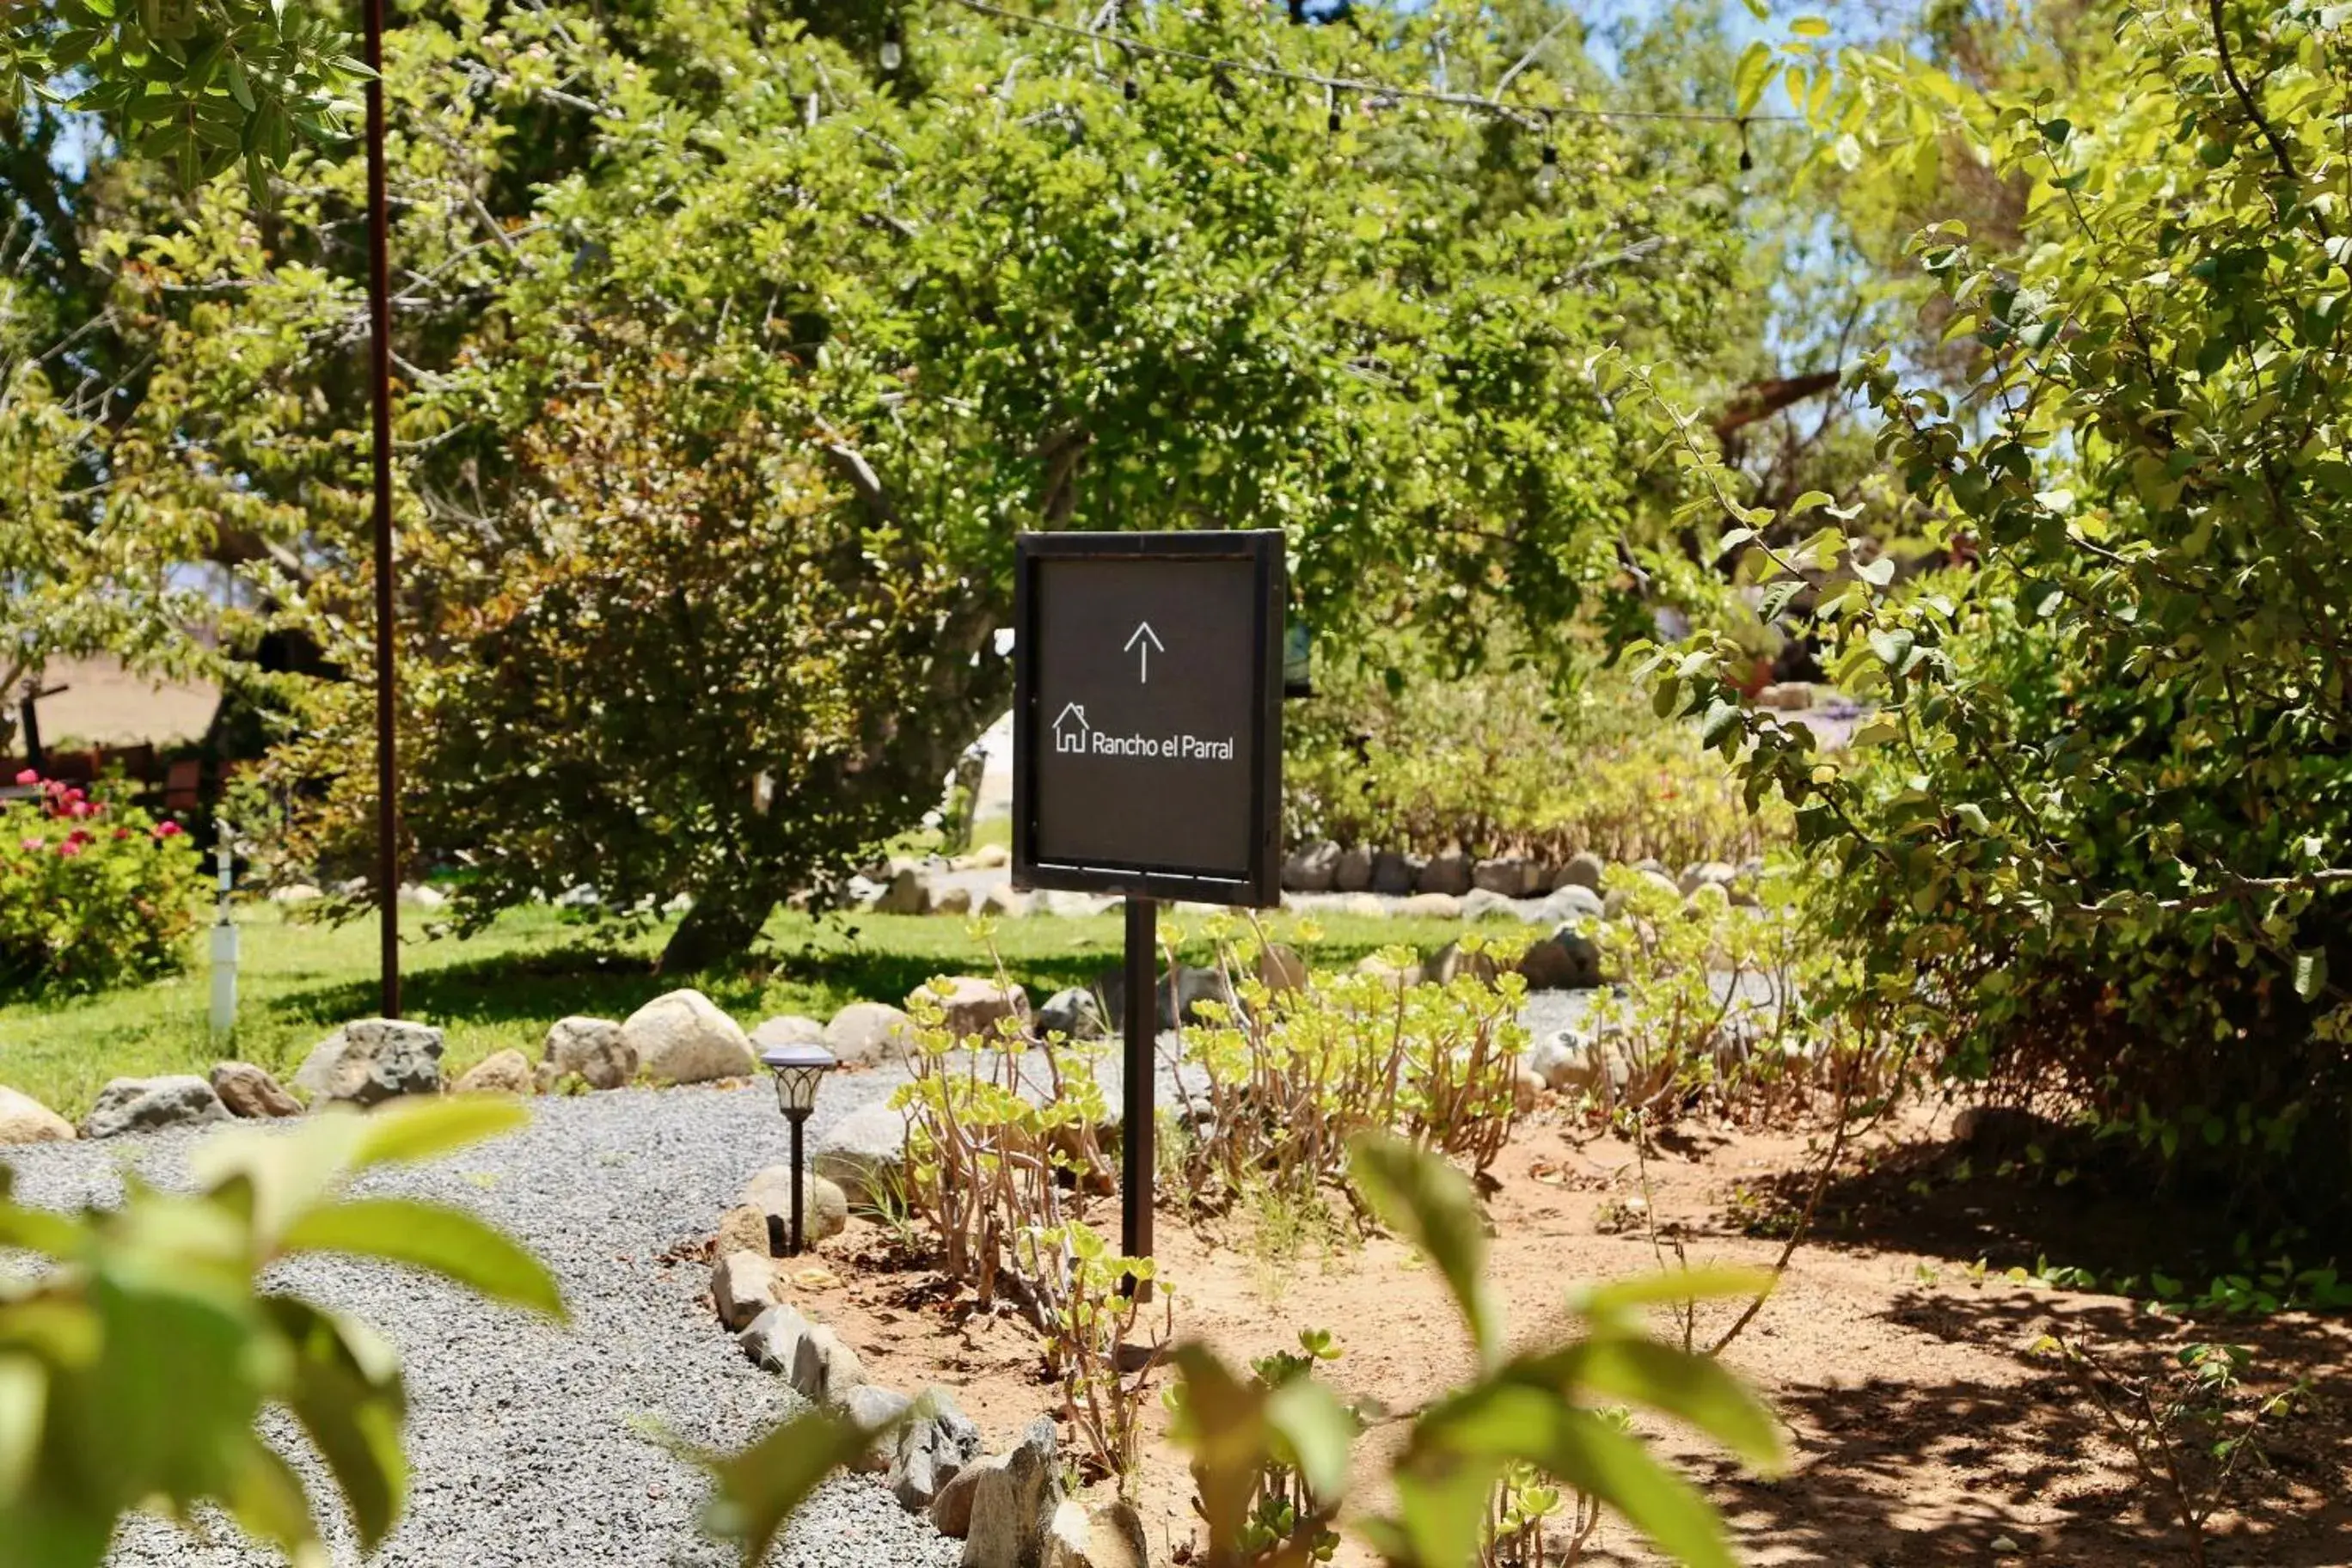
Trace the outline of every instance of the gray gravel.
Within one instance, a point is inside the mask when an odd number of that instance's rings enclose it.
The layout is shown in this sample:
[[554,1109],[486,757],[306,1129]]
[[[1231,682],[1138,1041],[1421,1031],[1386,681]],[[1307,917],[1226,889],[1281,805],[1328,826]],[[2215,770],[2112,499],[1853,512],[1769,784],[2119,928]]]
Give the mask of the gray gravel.
[[[399,1531],[373,1562],[402,1568],[545,1568],[575,1563],[717,1568],[732,1559],[697,1529],[704,1484],[655,1440],[663,1429],[707,1447],[737,1447],[800,1405],[782,1379],[751,1367],[697,1300],[709,1284],[706,1265],[660,1265],[662,1252],[709,1235],[754,1169],[786,1157],[788,1136],[771,1093],[762,1086],[741,1089],[623,1090],[572,1099],[542,1099],[528,1129],[431,1165],[372,1176],[366,1189],[463,1205],[517,1236],[556,1270],[573,1318],[559,1329],[402,1271],[336,1259],[286,1266],[273,1281],[362,1318],[385,1331],[403,1352],[411,1402],[412,1500]],[[840,1476],[810,1501],[769,1562],[798,1568],[911,1568],[956,1563],[961,1547],[902,1511],[874,1479]],[[179,1132],[10,1151],[21,1201],[55,1207],[118,1203],[124,1163],[163,1185],[184,1184],[185,1155],[200,1133]],[[226,1525],[201,1542],[166,1524],[140,1519],[124,1527],[112,1563],[226,1568],[278,1561],[244,1546]],[[841,1075],[827,1086],[811,1131],[895,1088],[883,1074]],[[325,1521],[339,1565],[361,1561],[340,1514]],[[321,1469],[294,1449],[307,1478],[323,1487]]]
[[[665,1431],[708,1448],[736,1448],[803,1405],[780,1378],[751,1367],[703,1305],[708,1266],[660,1263],[662,1254],[708,1237],[755,1169],[788,1157],[788,1132],[765,1084],[739,1089],[625,1089],[574,1098],[541,1098],[527,1129],[432,1164],[373,1174],[362,1189],[461,1205],[517,1237],[557,1272],[573,1321],[559,1328],[401,1270],[345,1260],[308,1260],[278,1269],[271,1281],[375,1324],[402,1350],[410,1398],[411,1500],[400,1529],[373,1562],[393,1568],[545,1568],[579,1563],[720,1568],[733,1559],[697,1528],[705,1485],[656,1440]],[[784,1568],[922,1568],[956,1563],[961,1549],[900,1509],[874,1478],[838,1476],[813,1497],[768,1562]],[[184,1185],[186,1153],[210,1128],[8,1150],[21,1202],[57,1208],[119,1203],[126,1167],[165,1187]],[[203,1540],[142,1518],[124,1526],[110,1562],[189,1568],[244,1568],[278,1560],[250,1548],[225,1523]],[[808,1130],[811,1143],[834,1119],[889,1096],[905,1075],[888,1070],[838,1074],[826,1084]],[[1589,993],[1531,997],[1528,1026],[1556,1028],[1581,1016]],[[287,1425],[270,1429],[322,1497],[326,1478]],[[362,1561],[340,1511],[322,1521],[339,1565]],[[1117,1043],[1102,1047],[1097,1068],[1108,1104],[1118,1106]],[[1177,1037],[1160,1037],[1160,1104],[1179,1105],[1168,1060]],[[1045,1065],[1033,1053],[1023,1076],[1042,1086]],[[989,1432],[992,1449],[1013,1435]]]

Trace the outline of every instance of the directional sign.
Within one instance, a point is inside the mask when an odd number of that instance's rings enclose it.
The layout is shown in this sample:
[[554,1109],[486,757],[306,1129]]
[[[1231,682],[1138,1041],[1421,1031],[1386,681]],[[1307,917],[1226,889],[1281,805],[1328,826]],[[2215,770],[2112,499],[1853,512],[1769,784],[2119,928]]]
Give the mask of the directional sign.
[[1014,874],[1017,884],[1248,905],[1277,902],[1283,564],[1282,535],[1255,531],[1141,534],[1029,534],[1016,542]]

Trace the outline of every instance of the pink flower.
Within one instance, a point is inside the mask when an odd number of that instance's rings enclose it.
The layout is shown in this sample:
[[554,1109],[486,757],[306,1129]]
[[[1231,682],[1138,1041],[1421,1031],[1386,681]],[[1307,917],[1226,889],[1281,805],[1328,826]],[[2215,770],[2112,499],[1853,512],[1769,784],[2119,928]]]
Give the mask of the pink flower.
[[28,851],[36,851],[44,847],[44,840],[37,837],[26,837],[21,840],[20,848]]
[[16,774],[15,783],[19,785],[30,786],[39,783],[39,776],[36,771],[30,768],[26,768]]
[[131,831],[128,827],[119,826],[114,829],[113,837],[118,842],[131,837]]
[[85,819],[93,815],[96,808],[88,800],[73,800],[68,808],[69,816],[78,820]]
[[58,844],[57,852],[61,858],[75,858],[80,854],[83,847],[80,841],[70,839]]
[[166,839],[181,836],[183,832],[181,826],[175,821],[166,820],[158,825],[153,831],[156,837],[160,839]]

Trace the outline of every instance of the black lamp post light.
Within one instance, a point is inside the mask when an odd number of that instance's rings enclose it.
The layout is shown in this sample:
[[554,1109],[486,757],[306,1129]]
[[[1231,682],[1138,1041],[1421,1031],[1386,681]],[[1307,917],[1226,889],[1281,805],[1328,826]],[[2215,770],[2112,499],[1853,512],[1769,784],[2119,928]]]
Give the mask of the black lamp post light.
[[823,1047],[809,1043],[793,1043],[764,1050],[759,1059],[774,1076],[779,1105],[791,1125],[791,1209],[788,1243],[778,1234],[783,1227],[772,1216],[769,1223],[771,1255],[798,1256],[804,1247],[803,1142],[805,1121],[814,1109],[819,1087],[825,1074],[836,1065],[836,1058]]

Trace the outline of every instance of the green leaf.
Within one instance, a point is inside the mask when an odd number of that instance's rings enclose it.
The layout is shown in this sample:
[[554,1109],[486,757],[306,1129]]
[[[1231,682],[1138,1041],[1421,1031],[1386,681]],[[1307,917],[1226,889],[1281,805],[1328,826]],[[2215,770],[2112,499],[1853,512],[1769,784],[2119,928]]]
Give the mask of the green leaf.
[[1895,569],[1895,562],[1892,556],[1883,554],[1871,562],[1856,564],[1853,569],[1859,578],[1875,587],[1884,587],[1891,582]]
[[1733,84],[1739,114],[1746,115],[1754,111],[1774,74],[1774,54],[1769,45],[1759,39],[1751,42],[1743,52],[1734,69]]
[[706,1456],[701,1462],[714,1478],[713,1493],[705,1513],[705,1525],[712,1534],[740,1542],[744,1568],[757,1568],[788,1518],[834,1469],[856,1458],[871,1442],[871,1434],[846,1414],[829,1407],[814,1410],[787,1421],[758,1442],[732,1456]]
[[351,1166],[356,1173],[380,1164],[411,1163],[435,1157],[520,1129],[530,1120],[529,1109],[519,1101],[489,1096],[400,1097],[370,1114]]
[[1434,1264],[1450,1290],[1470,1332],[1482,1364],[1492,1364],[1500,1354],[1503,1324],[1484,1274],[1485,1245],[1484,1219],[1468,1180],[1442,1158],[1386,1133],[1366,1133],[1350,1142],[1350,1179],[1381,1220]]
[[362,1197],[311,1209],[288,1227],[281,1241],[286,1251],[333,1251],[405,1264],[444,1276],[490,1299],[527,1308],[560,1321],[567,1315],[552,1275],[529,1251],[470,1214],[452,1207],[407,1199]]
[[406,1402],[396,1354],[371,1328],[293,1298],[268,1296],[258,1304],[272,1316],[294,1353],[294,1365],[280,1399],[295,1413],[338,1484],[364,1553],[373,1552],[394,1526],[404,1504],[408,1466],[400,1442]]
[[2294,968],[2294,985],[2296,995],[2307,1003],[2315,1000],[2327,986],[2327,961],[2326,952],[2318,948],[2296,952]]
[[1358,1433],[1357,1421],[1328,1387],[1311,1376],[1292,1378],[1273,1391],[1265,1403],[1265,1423],[1286,1440],[1298,1461],[1299,1473],[1317,1498],[1328,1504],[1338,1502],[1346,1493],[1352,1446]]
[[1633,1436],[1592,1413],[1558,1402],[1534,1410],[1549,1419],[1532,1423],[1521,1456],[1564,1483],[1591,1494],[1628,1520],[1663,1551],[1688,1568],[1738,1568],[1719,1520],[1704,1497]]
[[1751,1297],[1774,1288],[1775,1276],[1768,1269],[1724,1266],[1648,1272],[1602,1283],[1579,1286],[1570,1290],[1566,1301],[1569,1311],[1598,1323],[1622,1324],[1639,1311],[1660,1305],[1680,1305],[1697,1300]]
[[1589,1391],[1611,1402],[1649,1406],[1681,1419],[1760,1469],[1773,1472],[1786,1462],[1781,1433],[1769,1408],[1716,1360],[1627,1333],[1599,1336],[1555,1358],[1564,1377],[1560,1392],[1573,1399]]

